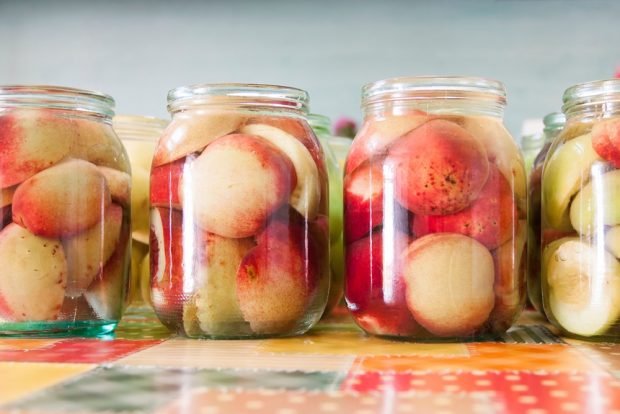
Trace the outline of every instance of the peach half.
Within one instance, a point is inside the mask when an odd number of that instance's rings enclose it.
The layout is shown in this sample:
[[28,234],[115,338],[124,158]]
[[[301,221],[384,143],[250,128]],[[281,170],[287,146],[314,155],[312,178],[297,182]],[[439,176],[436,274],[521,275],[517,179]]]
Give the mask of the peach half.
[[591,134],[592,136],[592,145],[597,153],[605,160],[609,162],[616,168],[620,167],[620,118],[612,118],[596,123],[592,128]]
[[233,134],[221,138],[210,144],[204,152],[190,164],[183,177],[182,190],[182,204],[186,210],[191,205],[196,223],[204,230],[229,238],[245,238],[256,234],[265,224],[270,214],[283,205],[287,203],[297,183],[295,171],[288,157],[275,146],[266,140],[256,136],[241,134]]
[[184,167],[189,158],[182,158],[173,162],[155,167],[151,170],[150,183],[150,205],[157,207],[161,207],[181,209],[181,189],[180,184],[182,181]]
[[438,119],[426,122],[397,141],[390,147],[386,162],[394,172],[395,188],[395,196],[398,202],[413,213],[424,215],[438,215],[453,214],[469,206],[479,195],[488,177],[489,165],[485,148],[467,131],[453,122]]
[[302,320],[316,285],[316,270],[304,245],[303,227],[283,224],[276,221],[270,224],[262,234],[258,245],[250,250],[243,259],[237,272],[237,296],[244,319],[249,322],[253,331],[258,334],[286,334]]
[[517,216],[516,207],[513,201],[514,197],[510,185],[497,168],[493,166],[490,170],[489,177],[478,197],[469,207],[454,214],[438,216],[430,216],[416,215],[413,221],[413,232],[418,238],[430,233],[459,233],[473,238],[485,245],[489,249],[494,249],[511,238],[516,224]]
[[169,163],[195,152],[200,152],[212,142],[219,138],[232,133],[242,126],[244,118],[232,111],[215,112],[194,113],[190,115],[178,114],[164,132],[156,148],[152,164],[154,168]]
[[56,165],[38,173],[22,183],[15,192],[13,199],[13,221],[25,227],[34,234],[47,237],[56,237],[72,235],[91,227],[101,220],[105,210],[111,202],[111,197],[105,177],[95,165],[82,160],[72,159]]
[[364,163],[373,158],[380,157],[385,155],[390,145],[399,138],[417,128],[430,119],[429,115],[422,111],[415,110],[405,114],[369,119],[365,123],[355,138],[348,154],[345,169],[345,174],[350,174],[357,168]]
[[271,143],[285,154],[290,160],[295,170],[297,180],[289,201],[290,205],[301,214],[309,220],[313,220],[318,215],[321,198],[321,183],[319,177],[319,171],[316,163],[309,150],[295,137],[278,128],[269,125],[261,124],[252,124],[244,126],[241,130],[242,133],[261,137]]
[[460,337],[474,334],[487,320],[495,304],[494,281],[494,263],[490,252],[476,240],[460,234],[444,233],[437,233],[428,235],[414,241],[403,254],[403,277],[405,281],[407,303],[416,320],[431,333],[440,337]]
[[34,235],[19,225],[11,223],[0,232],[0,266],[2,270],[0,277],[0,301],[4,303],[0,312],[4,318],[15,322],[28,321],[53,321],[58,317],[65,295],[65,290],[67,278],[67,263],[62,245],[59,240],[41,237]]
[[51,111],[41,110],[21,110],[7,113],[0,116],[0,147],[2,151],[2,157],[0,157],[0,188],[10,187],[57,163],[69,154],[70,149],[77,136],[77,132],[73,121],[54,115]]
[[68,267],[67,286],[67,296],[77,296],[84,292],[101,271],[104,265],[113,254],[118,244],[123,220],[123,208],[116,204],[111,204],[106,210],[102,220],[91,227],[75,235],[62,239]]
[[[194,296],[196,308],[196,316],[202,331],[207,334],[217,336],[235,335],[244,330],[242,325],[247,325],[242,314],[237,296],[237,269],[248,251],[255,245],[251,238],[241,239],[234,239],[222,237],[212,233],[203,232],[201,239],[196,240],[196,244],[200,250],[197,275],[201,286],[197,290]],[[191,321],[183,321],[187,324]]]

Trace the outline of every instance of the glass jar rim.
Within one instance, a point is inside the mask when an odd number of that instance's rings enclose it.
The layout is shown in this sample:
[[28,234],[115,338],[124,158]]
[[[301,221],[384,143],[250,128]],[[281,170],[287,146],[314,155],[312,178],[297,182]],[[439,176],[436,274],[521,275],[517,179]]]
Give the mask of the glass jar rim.
[[112,119],[113,127],[121,139],[125,136],[129,136],[133,139],[157,140],[163,131],[169,124],[168,120],[152,116],[140,115],[121,114],[116,116]]
[[309,125],[313,128],[317,128],[322,129],[329,131],[331,125],[331,121],[329,117],[321,114],[314,113],[310,113],[307,117]]
[[203,105],[227,105],[257,107],[267,107],[297,111],[303,114],[308,114],[309,94],[304,90],[288,86],[268,84],[242,83],[201,83],[174,88],[167,93],[168,111],[172,113]]
[[565,115],[561,112],[553,112],[544,116],[543,120],[544,128],[544,132],[553,131],[563,128],[565,123],[566,119]]
[[567,114],[575,109],[580,108],[584,106],[602,104],[610,102],[620,102],[620,79],[607,79],[587,82],[574,85],[566,89],[563,95],[563,103],[562,110],[564,114]]
[[69,87],[50,85],[0,85],[0,108],[5,107],[20,107],[43,108],[73,111],[91,115],[96,115],[108,117],[112,117],[114,113],[115,101],[110,95],[97,91]]
[[414,100],[435,99],[477,99],[493,101],[502,106],[506,105],[506,91],[503,82],[490,79],[478,77],[454,76],[409,76],[385,79],[364,85],[362,89],[362,106],[375,104],[381,102]]

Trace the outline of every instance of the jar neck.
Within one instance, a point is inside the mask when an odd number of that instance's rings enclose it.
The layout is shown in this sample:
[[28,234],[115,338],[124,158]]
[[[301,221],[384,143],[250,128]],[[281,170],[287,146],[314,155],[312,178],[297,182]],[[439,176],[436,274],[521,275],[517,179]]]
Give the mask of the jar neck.
[[588,123],[605,118],[620,117],[620,80],[616,79],[584,83],[572,86],[565,91],[563,98],[564,104],[562,109],[566,117],[566,122],[571,123],[575,122]]
[[316,135],[325,136],[331,136],[330,130],[331,122],[329,117],[322,115],[312,113],[308,115],[308,122],[311,128],[312,128]]
[[450,114],[488,116],[502,118],[506,102],[505,88],[500,82],[482,78],[460,77],[403,77],[384,80],[365,85],[362,91],[362,107],[365,118],[380,116],[384,114],[397,115],[402,115],[415,111],[421,111],[433,114]]
[[66,116],[86,118],[91,118],[110,123],[114,112],[114,98],[100,92],[65,87],[42,85],[7,85],[0,87],[0,111],[19,109],[47,109]]
[[154,117],[146,116],[122,115],[118,115],[113,118],[113,125],[114,129],[121,139],[128,139],[152,141],[156,141],[160,136],[170,121]]
[[276,85],[254,84],[240,84],[229,83],[225,84],[200,84],[180,87],[172,90],[168,93],[168,110],[172,115],[187,111],[230,111],[259,112],[268,114],[285,116],[306,117],[308,113],[309,97],[306,91],[295,88]]

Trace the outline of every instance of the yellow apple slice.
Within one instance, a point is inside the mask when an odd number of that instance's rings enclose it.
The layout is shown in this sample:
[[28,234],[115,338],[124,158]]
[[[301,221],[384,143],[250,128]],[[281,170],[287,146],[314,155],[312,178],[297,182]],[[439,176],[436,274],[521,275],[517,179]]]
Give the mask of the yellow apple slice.
[[569,204],[571,199],[579,190],[582,184],[588,180],[591,168],[594,163],[602,160],[593,148],[590,134],[586,134],[568,141],[551,154],[544,166],[542,184],[542,209],[543,219],[554,229],[566,231],[572,230],[569,215]]
[[604,334],[620,315],[620,265],[616,259],[602,247],[590,245],[576,238],[563,238],[548,245],[543,254],[543,277],[547,288],[545,309],[551,312],[551,316],[566,332],[587,337]]
[[601,175],[595,174],[591,175],[591,181],[581,189],[570,205],[570,220],[573,228],[581,234],[588,235],[595,233],[597,229],[601,229],[604,225],[609,226],[620,224],[620,170],[614,170]]

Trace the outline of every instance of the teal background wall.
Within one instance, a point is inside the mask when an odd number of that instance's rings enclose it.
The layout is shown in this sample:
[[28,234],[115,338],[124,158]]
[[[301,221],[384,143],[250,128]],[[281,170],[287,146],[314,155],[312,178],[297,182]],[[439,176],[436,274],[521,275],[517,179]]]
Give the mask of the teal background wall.
[[313,110],[334,117],[346,115],[359,119],[359,86],[371,81],[399,75],[456,74],[486,76],[505,81],[510,99],[506,115],[508,127],[518,136],[522,119],[541,116],[560,107],[562,90],[574,83],[611,77],[620,62],[620,0],[520,0],[352,1],[229,0],[220,2],[128,1],[0,1],[0,83],[37,83],[60,84],[102,90],[116,97],[118,112],[166,116],[165,95],[173,87],[190,83],[228,81],[267,82],[292,85],[307,89],[311,94]]

